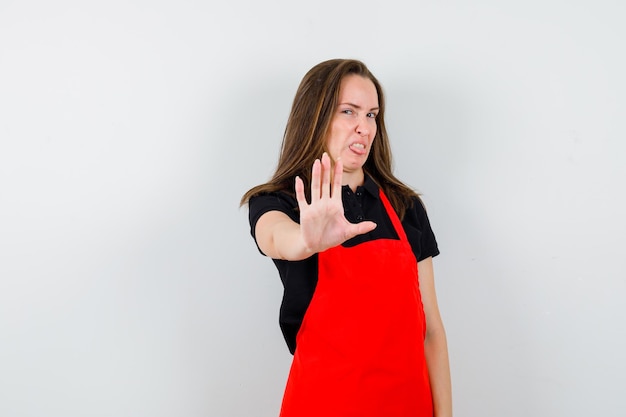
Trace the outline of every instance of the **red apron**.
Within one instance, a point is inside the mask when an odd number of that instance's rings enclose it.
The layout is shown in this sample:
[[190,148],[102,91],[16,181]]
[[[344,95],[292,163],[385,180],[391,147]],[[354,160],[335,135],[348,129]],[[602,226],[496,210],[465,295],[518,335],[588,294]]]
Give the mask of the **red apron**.
[[424,350],[425,321],[418,280],[417,263],[398,216],[381,190],[380,197],[400,239],[378,239],[347,248],[340,245],[319,254],[318,284],[296,339],[297,345],[282,404],[280,417],[433,417],[432,400]]

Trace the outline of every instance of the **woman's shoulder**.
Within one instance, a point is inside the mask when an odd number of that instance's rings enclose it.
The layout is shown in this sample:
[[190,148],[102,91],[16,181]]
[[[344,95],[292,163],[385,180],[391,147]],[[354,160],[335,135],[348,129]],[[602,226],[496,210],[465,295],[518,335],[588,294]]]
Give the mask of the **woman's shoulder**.
[[439,251],[435,235],[432,229],[428,216],[427,211],[422,199],[417,194],[411,198],[412,205],[406,210],[402,223],[417,259],[419,261],[431,256],[433,257],[438,255]]
[[249,209],[250,224],[254,226],[260,217],[267,212],[272,211],[279,211],[286,214],[295,221],[299,221],[298,204],[296,198],[285,191],[277,191],[275,192],[265,192],[251,197],[248,203]]
[[410,197],[410,203],[407,207],[404,220],[408,221],[416,226],[421,229],[421,225],[425,222],[428,222],[428,216],[426,207],[422,199],[417,194]]
[[258,194],[251,197],[249,201],[249,205],[253,206],[270,205],[277,205],[284,206],[288,208],[297,207],[297,201],[295,196],[285,191],[273,191],[271,192],[263,192]]

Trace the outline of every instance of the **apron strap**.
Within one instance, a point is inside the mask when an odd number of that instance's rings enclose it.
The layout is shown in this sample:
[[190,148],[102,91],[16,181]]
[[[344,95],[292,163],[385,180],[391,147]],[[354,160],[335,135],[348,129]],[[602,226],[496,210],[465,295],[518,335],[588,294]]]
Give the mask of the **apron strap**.
[[400,220],[397,214],[381,188],[379,191],[379,195],[386,209],[388,215],[401,241],[409,242],[405,232]]

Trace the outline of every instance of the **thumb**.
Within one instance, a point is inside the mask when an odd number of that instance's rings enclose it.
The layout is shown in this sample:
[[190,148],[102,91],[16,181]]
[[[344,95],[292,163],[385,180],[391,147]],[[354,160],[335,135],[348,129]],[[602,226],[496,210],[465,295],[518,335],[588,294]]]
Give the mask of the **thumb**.
[[363,222],[352,224],[350,228],[350,233],[351,237],[353,237],[362,234],[367,233],[373,230],[377,227],[376,223],[375,223],[371,221],[363,221]]

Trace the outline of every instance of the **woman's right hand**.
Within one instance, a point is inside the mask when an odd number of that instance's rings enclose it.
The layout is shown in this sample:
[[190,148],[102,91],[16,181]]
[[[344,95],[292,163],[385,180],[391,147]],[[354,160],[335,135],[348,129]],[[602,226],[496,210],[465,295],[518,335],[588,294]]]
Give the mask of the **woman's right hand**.
[[334,172],[331,177],[331,164],[329,155],[325,152],[320,160],[316,160],[312,168],[311,191],[311,204],[306,201],[303,180],[297,176],[295,183],[295,190],[300,212],[300,231],[302,242],[308,253],[314,254],[336,246],[355,236],[369,232],[375,228],[376,224],[370,221],[365,221],[354,224],[345,219],[341,193],[343,168],[342,162],[339,158],[335,163]]
[[330,157],[325,153],[320,160],[316,160],[312,168],[311,191],[311,204],[306,201],[304,190],[304,183],[300,178],[296,178],[295,183],[296,196],[300,212],[300,224],[295,222],[283,212],[276,210],[268,211],[259,218],[255,227],[255,235],[258,246],[264,254],[273,258],[294,261],[303,260],[315,254],[336,246],[357,235],[369,232],[375,228],[376,224],[370,221],[365,221],[355,224],[349,222],[344,215],[341,192],[343,168],[341,160],[336,161],[332,178]]

